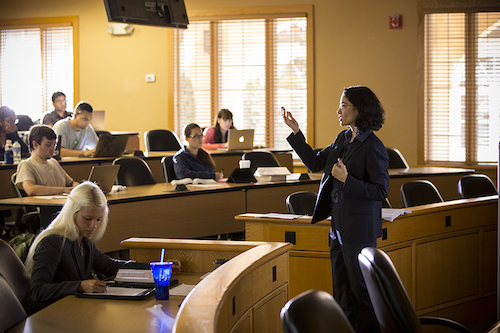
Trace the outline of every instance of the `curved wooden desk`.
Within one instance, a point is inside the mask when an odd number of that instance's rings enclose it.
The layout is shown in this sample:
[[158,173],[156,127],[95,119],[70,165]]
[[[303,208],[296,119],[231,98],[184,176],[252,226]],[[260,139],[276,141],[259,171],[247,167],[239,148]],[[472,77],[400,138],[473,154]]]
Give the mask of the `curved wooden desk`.
[[[391,258],[419,315],[444,313],[448,317],[462,321],[468,316],[495,315],[496,277],[496,253],[497,231],[498,196],[480,198],[457,200],[409,208],[413,213],[401,216],[392,222],[383,222],[384,237],[378,239],[378,247],[384,250]],[[235,217],[236,221],[245,221],[246,239],[252,241],[295,241],[294,247],[290,252],[290,298],[303,291],[314,288],[332,292],[331,270],[328,241],[330,221],[322,221],[314,225],[310,225],[310,217],[305,216],[292,220],[276,218],[266,218],[261,214],[243,214]]]
[[[285,243],[278,243],[157,239],[146,239],[132,238],[122,242],[123,246],[129,248],[136,259],[147,261],[159,261],[161,248],[166,248],[167,258],[180,258],[184,272],[175,274],[180,282],[197,285],[186,298],[172,295],[168,301],[157,301],[154,296],[142,301],[129,301],[77,298],[73,296],[68,296],[29,317],[24,321],[13,327],[7,332],[42,333],[48,332],[61,333],[71,332],[76,333],[92,332],[101,333],[118,332],[122,333],[151,332],[161,333],[176,332],[275,332],[281,329],[279,311],[288,299],[288,252],[292,245]],[[201,275],[214,269],[212,261],[217,258],[226,258],[231,260],[200,281]]]

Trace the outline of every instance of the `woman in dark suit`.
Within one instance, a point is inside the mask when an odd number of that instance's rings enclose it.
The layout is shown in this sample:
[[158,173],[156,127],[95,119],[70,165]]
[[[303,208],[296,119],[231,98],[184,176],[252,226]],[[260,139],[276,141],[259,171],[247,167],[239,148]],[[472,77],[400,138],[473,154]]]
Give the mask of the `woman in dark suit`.
[[381,201],[387,197],[389,187],[388,156],[384,145],[373,132],[381,128],[384,121],[385,113],[376,95],[367,87],[355,86],[344,89],[337,112],[341,126],[349,127],[338,135],[335,142],[317,153],[307,144],[297,122],[289,112],[282,108],[284,121],[294,131],[287,140],[310,171],[315,172],[324,171],[311,223],[315,223],[331,216],[330,249],[334,290],[334,296],[345,312],[357,332],[379,332],[379,327],[358,262],[357,256],[364,247],[376,247],[377,239],[382,234]]

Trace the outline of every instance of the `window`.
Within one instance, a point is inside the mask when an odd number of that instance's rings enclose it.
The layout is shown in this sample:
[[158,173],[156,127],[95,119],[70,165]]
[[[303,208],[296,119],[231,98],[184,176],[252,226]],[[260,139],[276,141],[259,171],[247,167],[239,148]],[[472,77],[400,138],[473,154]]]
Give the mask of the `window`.
[[500,137],[500,66],[500,12],[462,11],[455,10],[451,12],[425,13],[424,18],[424,144],[425,163],[457,163],[466,165],[495,164],[498,160],[498,145]]
[[0,104],[9,106],[18,114],[29,115],[34,121],[41,118],[44,114],[53,110],[51,97],[54,92],[61,91],[66,94],[68,108],[74,105],[75,89],[75,59],[74,42],[76,18],[62,18],[58,19],[25,20],[12,26],[8,21],[0,21]]
[[311,89],[308,84],[308,28],[309,24],[307,14],[288,14],[284,17],[242,18],[237,17],[200,20],[190,15],[191,22],[188,30],[175,30],[175,117],[175,131],[181,134],[185,125],[194,121],[202,127],[212,126],[219,110],[223,108],[232,110],[235,128],[242,129],[255,128],[255,145],[279,148],[289,148],[285,138],[291,132],[282,121],[280,107],[284,106],[293,113],[305,135],[310,129],[308,110],[308,95]]

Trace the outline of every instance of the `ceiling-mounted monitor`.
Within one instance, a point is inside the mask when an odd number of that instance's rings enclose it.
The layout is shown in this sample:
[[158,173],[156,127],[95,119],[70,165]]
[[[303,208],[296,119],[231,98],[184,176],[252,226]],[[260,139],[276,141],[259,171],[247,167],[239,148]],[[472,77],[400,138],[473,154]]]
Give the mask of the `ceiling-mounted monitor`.
[[116,22],[134,24],[163,27],[182,28],[186,29],[189,23],[187,13],[185,7],[184,0],[104,0],[107,17],[109,22]]

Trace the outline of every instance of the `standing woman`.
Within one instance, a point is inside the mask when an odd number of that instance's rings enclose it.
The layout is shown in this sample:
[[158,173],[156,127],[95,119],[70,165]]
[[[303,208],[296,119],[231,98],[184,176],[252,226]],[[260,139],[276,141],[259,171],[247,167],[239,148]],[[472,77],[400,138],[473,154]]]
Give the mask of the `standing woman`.
[[28,147],[24,141],[19,137],[17,129],[16,122],[17,118],[15,112],[10,108],[6,106],[2,106],[0,109],[0,160],[4,161],[4,156],[6,140],[11,140],[13,145],[16,140],[21,144],[21,152],[24,157],[29,155]]
[[103,293],[106,289],[106,282],[97,280],[91,276],[94,272],[106,277],[114,276],[120,267],[127,262],[113,259],[102,253],[96,248],[94,243],[103,237],[108,221],[108,208],[106,199],[103,193],[97,185],[91,182],[85,182],[73,188],[59,214],[43,232],[38,235],[30,248],[26,262],[27,269],[31,274],[30,294],[35,304],[34,310],[38,310],[66,296],[81,292],[96,292]]
[[379,327],[358,262],[358,255],[364,247],[376,247],[377,239],[382,233],[381,203],[386,197],[389,189],[388,156],[384,145],[373,132],[379,130],[384,123],[385,113],[377,97],[369,88],[361,86],[352,86],[344,89],[337,112],[341,126],[349,126],[337,136],[335,142],[317,153],[306,143],[305,138],[292,114],[282,109],[284,121],[293,131],[287,140],[311,172],[324,172],[320,185],[317,199],[311,223],[315,223],[331,215],[330,251],[332,267],[334,296],[345,312],[356,332],[379,332]]
[[220,180],[223,176],[222,172],[215,172],[215,163],[209,153],[203,149],[203,138],[204,136],[200,127],[194,123],[190,123],[185,128],[185,138],[188,143],[188,146],[183,148],[176,153],[173,158],[173,163],[175,175],[177,179],[190,178],[199,178]]
[[203,148],[210,150],[227,147],[228,135],[229,129],[234,129],[232,112],[227,109],[221,109],[218,114],[214,126],[208,128],[205,132],[205,137],[203,141]]

